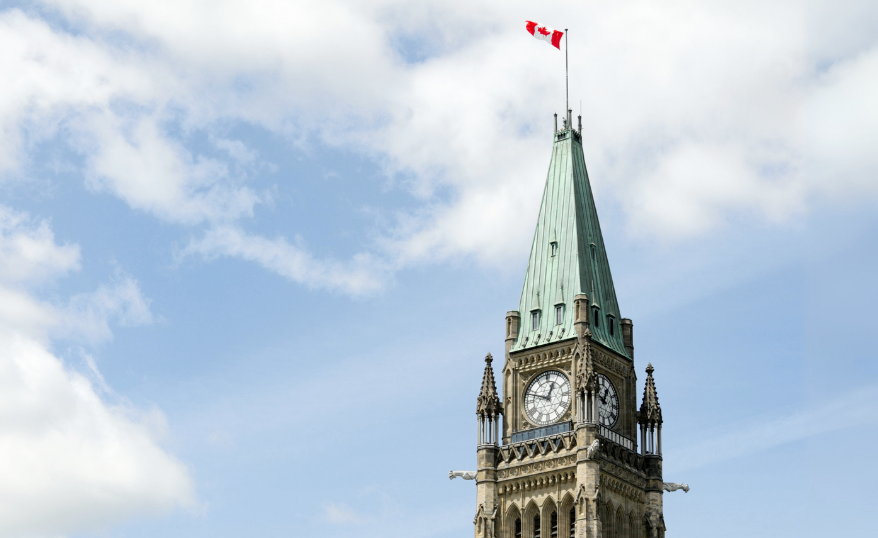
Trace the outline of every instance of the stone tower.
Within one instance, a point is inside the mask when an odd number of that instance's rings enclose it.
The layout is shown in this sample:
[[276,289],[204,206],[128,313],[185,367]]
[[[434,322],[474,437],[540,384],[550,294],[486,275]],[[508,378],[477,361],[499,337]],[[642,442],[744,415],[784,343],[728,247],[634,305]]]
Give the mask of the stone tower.
[[642,402],[638,411],[632,321],[621,317],[583,155],[580,132],[573,128],[569,110],[563,130],[555,130],[552,155],[518,310],[507,312],[505,362],[499,376],[504,398],[499,400],[491,359],[488,355],[477,405],[478,425],[476,538],[663,538],[665,533],[662,504],[661,414],[651,364],[647,368]]

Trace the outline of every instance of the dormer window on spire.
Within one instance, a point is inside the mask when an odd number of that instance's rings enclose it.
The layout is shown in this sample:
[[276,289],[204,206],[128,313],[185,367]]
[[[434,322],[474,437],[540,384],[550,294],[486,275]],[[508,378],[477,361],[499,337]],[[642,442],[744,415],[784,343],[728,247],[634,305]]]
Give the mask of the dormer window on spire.
[[539,327],[540,310],[535,310],[531,312],[531,317],[532,315],[531,322],[532,330],[537,330]]
[[551,257],[555,257],[557,253],[558,247],[558,242],[554,241],[550,243],[550,245]]
[[555,306],[555,325],[559,325],[563,324],[564,304],[559,304]]

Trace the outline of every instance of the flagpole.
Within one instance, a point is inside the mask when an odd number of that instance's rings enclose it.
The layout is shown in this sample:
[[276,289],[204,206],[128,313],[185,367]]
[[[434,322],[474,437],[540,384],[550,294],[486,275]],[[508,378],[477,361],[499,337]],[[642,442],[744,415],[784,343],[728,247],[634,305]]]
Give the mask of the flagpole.
[[569,30],[565,28],[565,101],[566,99],[565,117],[569,116],[568,115],[569,105],[569,67],[568,60],[569,38]]

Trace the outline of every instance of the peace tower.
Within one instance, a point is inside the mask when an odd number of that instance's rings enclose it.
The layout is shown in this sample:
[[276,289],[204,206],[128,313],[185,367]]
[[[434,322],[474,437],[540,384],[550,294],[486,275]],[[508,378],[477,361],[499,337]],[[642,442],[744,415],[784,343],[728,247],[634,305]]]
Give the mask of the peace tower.
[[621,317],[584,159],[581,138],[581,116],[578,130],[573,128],[570,110],[559,131],[556,120],[552,155],[518,309],[507,313],[505,359],[500,375],[504,398],[498,398],[491,356],[487,356],[481,388],[477,401],[478,437],[476,473],[450,473],[477,481],[477,510],[474,522],[476,538],[664,538],[665,531],[662,500],[663,490],[688,489],[685,485],[662,483],[661,416],[651,365],[647,366],[642,402],[638,410],[632,320]]

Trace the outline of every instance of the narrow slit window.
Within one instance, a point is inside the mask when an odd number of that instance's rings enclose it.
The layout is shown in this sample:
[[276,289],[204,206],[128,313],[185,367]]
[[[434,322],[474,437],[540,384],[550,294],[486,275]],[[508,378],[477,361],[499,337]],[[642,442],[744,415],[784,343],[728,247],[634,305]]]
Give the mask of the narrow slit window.
[[595,328],[599,328],[599,322],[600,320],[599,311],[596,307],[594,310],[593,317]]
[[557,253],[557,249],[558,245],[557,242],[551,242],[550,247],[551,245],[551,256],[554,257],[555,257]]
[[570,509],[569,528],[569,534],[570,538],[575,538],[576,515],[575,507]]
[[563,322],[563,305],[556,305],[555,310],[555,318],[556,316],[555,324],[560,326]]
[[596,245],[592,244],[591,243],[590,248],[591,256],[592,260],[595,260],[596,258]]
[[532,312],[532,329],[535,330],[539,327],[539,310],[536,310]]
[[614,319],[611,315],[608,318],[608,324],[609,332],[611,336],[614,336],[615,326]]

